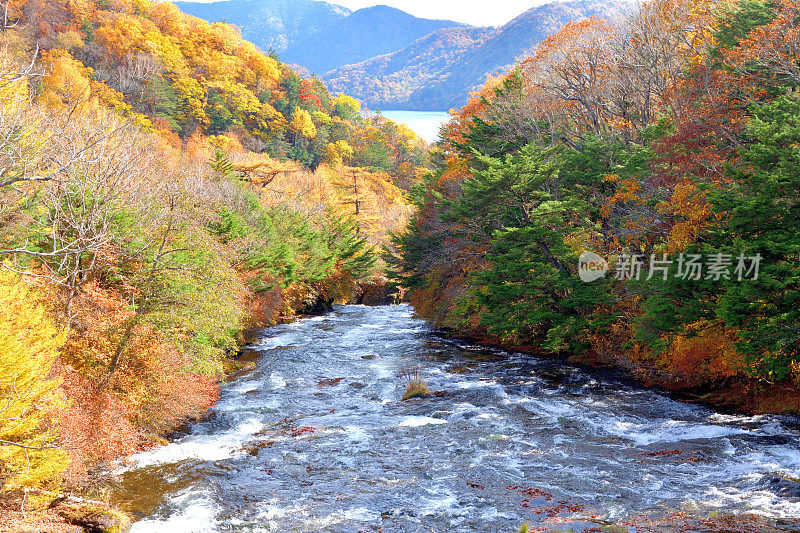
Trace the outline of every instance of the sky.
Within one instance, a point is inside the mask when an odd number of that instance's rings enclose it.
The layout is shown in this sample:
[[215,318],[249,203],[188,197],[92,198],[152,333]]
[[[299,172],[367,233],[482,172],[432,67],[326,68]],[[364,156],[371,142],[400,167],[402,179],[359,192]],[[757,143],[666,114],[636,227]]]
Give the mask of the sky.
[[530,8],[547,2],[549,0],[384,0],[380,1],[370,0],[326,0],[332,3],[345,6],[353,10],[379,4],[390,5],[419,17],[428,18],[453,20],[479,26],[501,26]]

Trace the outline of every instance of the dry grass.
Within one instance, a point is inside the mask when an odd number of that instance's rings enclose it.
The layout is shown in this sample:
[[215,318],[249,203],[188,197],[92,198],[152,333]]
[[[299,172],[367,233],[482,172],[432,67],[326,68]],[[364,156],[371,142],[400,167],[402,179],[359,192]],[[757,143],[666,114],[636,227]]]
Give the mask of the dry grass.
[[425,397],[430,395],[430,391],[424,379],[424,375],[422,369],[416,366],[411,366],[401,369],[398,375],[401,381],[405,385],[406,390],[402,397],[402,402],[416,397]]

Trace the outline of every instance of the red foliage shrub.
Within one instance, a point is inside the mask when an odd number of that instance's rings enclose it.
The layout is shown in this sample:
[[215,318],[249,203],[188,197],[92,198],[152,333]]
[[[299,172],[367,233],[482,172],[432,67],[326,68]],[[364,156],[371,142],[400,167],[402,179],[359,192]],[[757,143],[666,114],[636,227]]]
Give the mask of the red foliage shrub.
[[68,443],[71,461],[67,474],[68,481],[78,483],[86,480],[92,470],[108,466],[118,459],[135,452],[152,443],[163,433],[173,429],[188,420],[198,418],[217,400],[218,390],[215,378],[190,372],[188,358],[146,323],[137,326],[123,353],[119,366],[114,373],[109,373],[109,363],[118,345],[126,322],[132,315],[120,295],[93,282],[87,286],[76,305],[78,329],[70,337],[56,368],[63,380],[62,388],[70,406],[63,411],[60,424],[63,437]]

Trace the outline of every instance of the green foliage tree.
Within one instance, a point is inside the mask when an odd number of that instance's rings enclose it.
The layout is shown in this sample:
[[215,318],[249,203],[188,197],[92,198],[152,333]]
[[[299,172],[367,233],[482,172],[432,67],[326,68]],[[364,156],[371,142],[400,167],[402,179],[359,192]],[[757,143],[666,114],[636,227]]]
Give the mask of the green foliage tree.
[[223,133],[235,123],[237,118],[231,108],[225,100],[224,95],[219,91],[210,91],[207,100],[207,111],[210,121],[208,132],[213,135],[218,135]]
[[[731,185],[713,191],[711,202],[723,223],[711,236],[708,242],[720,253],[742,253],[749,258],[758,255],[763,257],[757,281],[752,279],[754,272],[740,283],[735,273],[724,287],[717,309],[720,318],[729,326],[737,330],[741,339],[739,349],[761,372],[782,379],[800,359],[800,272],[797,267],[800,256],[800,237],[797,232],[800,222],[800,117],[800,99],[788,94],[768,103],[754,105],[747,133],[750,141],[740,149],[741,163],[730,169]],[[738,265],[734,256],[734,268]]]
[[467,235],[477,243],[486,239],[490,242],[486,260],[489,266],[477,275],[478,301],[485,308],[481,321],[493,332],[514,340],[534,343],[550,350],[579,349],[586,334],[599,320],[591,315],[604,299],[603,283],[585,284],[576,275],[578,256],[566,240],[583,230],[581,214],[587,210],[587,203],[580,197],[582,189],[561,179],[560,150],[529,144],[516,153],[497,158],[475,154],[477,161],[485,167],[463,183],[462,194],[445,218],[463,226]]
[[740,41],[747,37],[753,28],[767,24],[775,18],[776,13],[769,3],[758,0],[741,0],[736,6],[721,18],[715,32],[716,45],[710,51],[712,57],[720,58],[721,49],[731,49],[737,47]]
[[223,180],[231,176],[234,172],[235,168],[227,154],[221,149],[217,147],[211,159],[209,159],[208,163],[213,173],[214,179]]
[[284,70],[280,86],[284,93],[283,98],[275,103],[275,108],[285,116],[289,118],[293,116],[297,108],[301,106],[300,96],[302,79],[297,74],[290,70]]
[[333,108],[333,114],[341,118],[346,121],[358,121],[361,117],[361,106],[357,99],[344,95],[340,95],[332,100]]
[[388,171],[392,168],[392,164],[390,148],[386,142],[382,139],[377,139],[370,142],[362,149],[357,149],[355,155],[355,159],[358,164],[367,168],[372,171]]
[[255,197],[250,194],[250,201],[222,209],[218,214],[218,219],[211,222],[210,229],[225,244],[239,244],[240,261],[250,271],[258,274],[253,283],[257,290],[271,289],[278,283],[287,286],[296,283],[318,283],[337,271],[347,272],[355,279],[364,278],[373,273],[377,257],[365,238],[359,234],[357,221],[353,218],[342,219],[329,209],[317,216],[310,216],[283,206],[278,206],[268,209],[262,208]]

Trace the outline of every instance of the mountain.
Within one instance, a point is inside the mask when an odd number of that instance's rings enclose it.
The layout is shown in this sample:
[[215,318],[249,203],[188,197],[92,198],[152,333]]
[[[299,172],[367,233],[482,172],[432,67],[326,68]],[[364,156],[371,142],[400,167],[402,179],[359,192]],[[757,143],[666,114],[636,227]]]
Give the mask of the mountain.
[[352,12],[348,8],[317,0],[226,0],[212,3],[179,1],[174,3],[182,11],[210,22],[224,21],[240,27],[244,38],[260,47],[264,51],[272,48],[279,52],[283,51],[293,42],[348,17]]
[[372,108],[393,109],[408,108],[408,103],[413,93],[421,87],[426,86],[442,72],[453,66],[458,58],[482,45],[496,34],[498,30],[493,28],[483,28],[463,27],[441,29],[417,40],[406,48],[394,53],[382,55],[361,63],[341,67],[326,74],[324,80],[331,91],[342,92],[346,86],[348,93],[360,99]]
[[507,71],[516,61],[569,21],[594,16],[616,16],[628,5],[624,0],[576,0],[550,3],[530,9],[501,28],[477,28],[453,21],[422,19],[397,9],[382,5],[351,11],[344,7],[318,0],[225,0],[211,3],[176,2],[180,10],[211,22],[224,21],[241,27],[243,37],[265,50],[272,48],[279,52],[283,61],[320,75],[331,91],[349,94],[361,99],[371,108],[421,110],[442,110],[461,107],[467,100],[469,92],[481,88],[487,76]]
[[398,9],[381,5],[358,10],[346,17],[333,21],[317,31],[308,31],[306,37],[294,40],[281,55],[282,60],[288,63],[301,65],[318,74],[322,74],[345,65],[356,63],[384,54],[399,50],[413,43],[418,39],[443,28],[464,27],[466,24],[445,20],[434,20],[418,18]]
[[396,52],[357,64],[346,66],[325,74],[323,78],[332,92],[345,92],[361,99],[371,108],[421,110],[443,110],[462,107],[467,101],[469,92],[476,90],[484,84],[487,76],[507,71],[516,61],[569,21],[595,16],[615,17],[630,4],[619,0],[598,1],[590,0],[576,0],[569,2],[555,2],[530,9],[499,29],[473,28],[459,32],[441,32],[427,36]]

